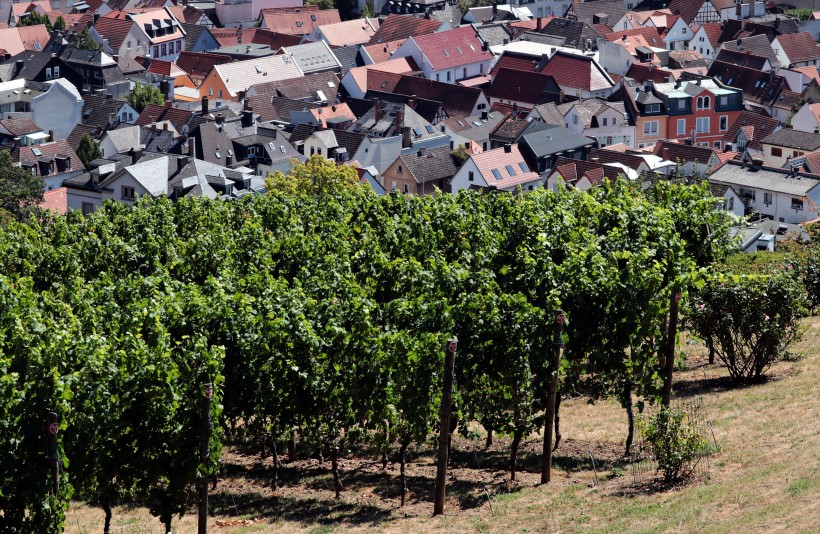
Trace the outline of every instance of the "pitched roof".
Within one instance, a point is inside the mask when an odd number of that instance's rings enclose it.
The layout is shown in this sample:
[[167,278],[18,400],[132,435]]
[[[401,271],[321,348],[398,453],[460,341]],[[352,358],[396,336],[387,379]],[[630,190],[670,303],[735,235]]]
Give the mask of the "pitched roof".
[[3,29],[0,29],[0,49],[4,49],[9,54],[13,56],[25,51],[26,49],[20,34],[17,28],[7,28]]
[[535,132],[525,133],[522,138],[522,143],[527,145],[535,156],[538,157],[560,153],[566,151],[571,151],[583,147],[593,147],[596,141],[588,137],[575,133],[563,126],[550,125],[551,127]]
[[[351,157],[358,151],[359,147],[367,136],[363,133],[340,130],[332,130],[339,147],[343,147]],[[300,141],[305,140],[318,130],[318,127],[312,125],[300,124],[295,126],[288,141],[295,146]]]
[[228,47],[251,43],[267,45],[273,50],[277,50],[284,46],[294,46],[301,43],[303,37],[261,28],[211,28],[210,31],[221,47]]
[[332,52],[326,42],[322,41],[318,41],[290,47],[283,47],[281,51],[285,54],[290,55],[299,67],[303,74],[308,74],[331,69],[340,69],[341,65],[336,57]]
[[700,146],[689,145],[682,143],[678,143],[671,141],[659,141],[655,146],[653,152],[656,155],[670,161],[697,162],[701,164],[707,164],[716,154],[712,148]]
[[188,73],[191,78],[195,80],[200,80],[204,79],[213,67],[215,65],[232,62],[231,58],[227,56],[219,54],[200,53],[185,51],[181,51],[176,61],[178,67]]
[[722,24],[719,22],[709,22],[701,25],[696,31],[702,29],[705,36],[710,44],[713,48],[718,46],[720,37],[722,30]]
[[368,42],[367,45],[379,44],[392,41],[403,40],[411,36],[418,36],[436,32],[441,26],[440,22],[410,15],[402,15],[391,13],[380,25],[378,29]]
[[101,35],[103,39],[107,40],[110,48],[113,50],[119,50],[127,35],[135,23],[131,20],[118,18],[114,16],[103,16],[98,19],[94,26],[95,30]]
[[574,3],[570,5],[569,12],[575,15],[576,19],[591,25],[599,22],[598,14],[605,14],[608,18],[607,22],[613,24],[622,18],[628,10],[623,0],[599,0],[594,2]]
[[38,25],[17,27],[22,42],[26,50],[31,50],[40,51],[44,49],[50,38],[50,34],[45,25],[42,24]]
[[273,55],[265,57],[216,65],[212,68],[222,80],[232,97],[236,97],[239,91],[243,91],[254,84],[299,77],[303,75],[295,62],[285,55]]
[[362,52],[368,56],[374,63],[382,63],[390,60],[397,49],[404,43],[406,39],[399,39],[401,40],[387,41],[381,43],[366,45],[362,46]]
[[275,96],[296,100],[310,102],[317,102],[322,100],[319,91],[323,94],[327,102],[336,102],[339,80],[337,73],[325,71],[287,80],[274,81],[255,85],[249,89],[249,93],[268,98]]
[[347,46],[355,44],[364,44],[370,41],[379,26],[378,19],[363,18],[337,22],[330,24],[324,24],[317,28],[321,31],[323,40],[332,46]]
[[44,192],[43,196],[43,200],[38,206],[42,209],[47,210],[57,214],[64,215],[68,212],[67,191],[66,187],[61,187]]
[[732,123],[722,139],[724,143],[731,143],[735,141],[738,131],[743,128],[750,147],[757,150],[761,149],[760,141],[779,126],[779,121],[774,118],[767,117],[763,115],[743,110]]
[[707,0],[673,0],[668,4],[668,9],[677,14],[688,24],[691,25],[702,6]]
[[454,161],[449,146],[437,147],[437,148],[418,150],[418,151],[400,156],[400,159],[406,168],[414,177],[419,184],[450,178],[455,175],[459,168]]
[[596,148],[589,150],[588,157],[588,161],[596,161],[601,164],[612,163],[619,163],[627,167],[637,171],[640,166],[646,163],[645,159],[638,155],[625,153],[625,152]]
[[319,26],[341,22],[338,9],[331,9],[321,10],[316,6],[303,6],[291,8],[269,8],[261,10],[260,16],[266,29],[276,32],[294,35],[307,35],[311,33]]
[[[430,100],[441,102],[448,116],[452,117],[457,116],[464,117],[470,115],[483,94],[480,89],[460,86],[426,79],[414,76],[400,75],[371,71],[370,74],[379,74],[391,77],[398,78],[393,85],[392,92],[407,95],[413,95]],[[385,90],[378,87],[372,87],[377,90]]]
[[775,40],[782,48],[789,61],[793,63],[795,62],[810,61],[820,58],[820,53],[812,35],[806,31],[800,33],[796,33],[776,36]]
[[814,151],[820,149],[820,135],[812,132],[805,132],[788,128],[784,128],[770,134],[761,140],[761,143],[798,149],[801,150]]
[[664,83],[668,82],[673,73],[669,71],[654,67],[648,64],[633,63],[630,67],[625,76],[634,80],[640,83],[650,80],[659,83]]
[[656,48],[665,48],[665,45],[657,28],[649,26],[650,27],[643,27],[606,34],[605,38],[611,42],[619,44],[627,49],[634,55],[634,49],[639,46],[646,46]]
[[247,97],[248,101],[254,112],[260,115],[260,120],[263,122],[274,120],[290,123],[292,111],[303,111],[317,107],[321,104],[309,103],[299,100],[294,100],[277,96],[272,96],[262,95],[260,96],[251,96]]
[[786,80],[781,76],[720,61],[714,61],[707,72],[708,76],[716,78],[724,84],[741,90],[744,96],[744,100],[766,105],[776,101],[788,86]]
[[124,101],[116,100],[97,93],[83,94],[83,101],[84,99],[82,122],[87,125],[96,127],[107,128],[112,125],[111,114],[115,115],[114,119],[117,120],[116,115],[125,103]]
[[722,43],[721,47],[725,49],[744,52],[748,50],[753,54],[760,56],[766,57],[769,61],[773,69],[777,70],[781,66],[771,46],[769,39],[764,35],[756,35]]
[[189,50],[193,49],[203,33],[209,30],[204,26],[196,24],[187,23],[181,20],[181,23],[185,32],[184,45],[183,49]]
[[[539,173],[530,171],[518,144],[512,144],[509,152],[503,147],[472,155],[471,158],[481,175],[489,186],[494,186],[500,189],[509,189],[539,180]],[[495,173],[500,177],[496,178]]]
[[820,184],[820,176],[803,173],[792,175],[788,169],[776,168],[763,166],[759,167],[746,165],[738,161],[729,161],[709,176],[708,181],[712,183],[717,183],[788,194],[796,196],[803,196]]
[[564,117],[558,109],[555,103],[551,102],[537,105],[533,108],[533,112],[538,114],[541,118],[543,122],[560,126],[564,126],[566,123]]
[[20,117],[16,118],[8,117],[10,118],[0,120],[0,127],[1,127],[10,133],[9,134],[15,137],[37,132],[41,132],[43,130],[34,121],[27,117]]
[[803,67],[792,67],[790,70],[798,72],[806,76],[812,80],[812,79],[820,83],[820,73],[818,73],[818,68],[815,66],[807,66]]
[[753,54],[749,50],[741,51],[725,49],[721,49],[715,57],[713,61],[720,61],[758,70],[762,70],[768,60],[766,57]]
[[69,135],[67,141],[72,148],[76,153],[76,151],[83,136],[87,134],[93,139],[95,139],[99,130],[97,127],[81,124],[77,124]]
[[558,51],[552,57],[541,71],[544,74],[551,74],[559,85],[571,88],[577,88],[590,91],[596,91],[611,88],[614,84],[608,74],[590,57]]
[[527,72],[503,68],[496,73],[490,86],[485,92],[486,96],[505,100],[509,100],[533,105],[552,100],[549,94],[557,95],[561,90],[552,76],[534,72]]
[[490,60],[493,56],[491,52],[483,50],[482,43],[475,30],[472,26],[465,26],[453,30],[408,38],[414,41],[435,70],[444,70],[473,63]]
[[183,126],[188,125],[192,128],[191,122],[194,116],[194,112],[187,110],[150,103],[142,111],[135,124],[141,126],[146,126],[156,122],[169,121],[178,132],[182,132]]
[[[591,22],[587,22],[580,19],[576,21],[560,18],[554,18],[544,27],[541,33],[564,38],[565,42],[565,46],[574,48],[583,49],[589,40],[593,48],[597,46],[597,39],[603,35],[594,29]],[[601,3],[605,0],[600,0],[594,3]],[[616,17],[612,22],[618,21]],[[605,35],[611,32],[604,32]],[[577,6],[584,4],[574,4]]]
[[504,51],[499,57],[490,72],[491,75],[493,75],[502,69],[512,69],[522,71],[534,72],[539,63],[539,59],[534,59],[532,55],[506,51]]
[[551,175],[559,174],[565,182],[573,185],[579,180],[586,177],[594,187],[601,184],[604,179],[613,180],[617,178],[621,171],[616,167],[588,160],[576,160],[563,156],[559,156],[556,160]]
[[[65,139],[59,139],[46,143],[16,148],[12,151],[12,156],[15,162],[34,164],[37,174],[41,176],[59,174],[74,171],[82,168],[82,162]],[[38,163],[53,162],[55,159],[67,157],[71,159],[71,169],[61,170],[57,168],[55,173],[50,172],[46,173]]]
[[352,68],[354,68],[362,64],[359,59],[359,45],[350,45],[352,46],[341,47],[333,49],[332,51],[341,65],[341,75],[343,76]]

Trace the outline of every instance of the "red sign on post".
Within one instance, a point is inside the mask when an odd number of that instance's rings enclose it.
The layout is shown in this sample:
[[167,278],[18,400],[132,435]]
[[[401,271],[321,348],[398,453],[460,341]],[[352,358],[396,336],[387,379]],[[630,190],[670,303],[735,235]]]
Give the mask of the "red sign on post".
[[51,423],[49,426],[49,430],[50,434],[55,435],[58,433],[58,429],[59,429],[58,423],[54,422],[56,423]]
[[448,345],[448,350],[453,353],[455,353],[457,349],[457,342],[453,341],[450,341]]
[[565,322],[565,316],[563,313],[559,313],[556,317],[556,323],[560,324],[558,325],[563,325]]
[[682,294],[679,292],[677,294],[676,292],[674,299],[676,300],[674,301],[678,303],[680,302],[682,298]]
[[205,397],[209,399],[212,398],[213,391],[213,387],[211,384],[207,384],[204,393]]

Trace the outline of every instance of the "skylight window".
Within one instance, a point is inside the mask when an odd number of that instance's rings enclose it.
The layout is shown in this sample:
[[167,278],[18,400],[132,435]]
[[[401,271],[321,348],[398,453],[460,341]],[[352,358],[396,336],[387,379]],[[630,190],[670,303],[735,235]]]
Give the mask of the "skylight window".
[[492,173],[495,178],[495,179],[500,181],[502,179],[499,171],[497,170],[499,169],[492,169]]
[[469,49],[470,47],[471,51],[475,51],[475,48],[473,44],[469,44]]
[[428,133],[430,133],[430,134],[434,133],[434,129],[433,126],[428,124],[425,127]]
[[444,49],[446,50],[443,50],[443,54],[447,57],[450,57],[448,50]]
[[463,54],[463,53],[460,47],[457,46],[456,49],[457,50],[459,54]]
[[421,130],[417,127],[414,127],[412,130],[414,134],[416,137],[420,137],[422,134]]
[[219,150],[216,150],[215,152],[215,156],[217,159],[221,159],[221,154]]
[[482,122],[479,120],[473,121],[473,123],[476,126],[482,126]]
[[516,174],[514,168],[510,165],[506,165],[505,167],[510,176],[515,176]]
[[34,147],[33,149],[32,147],[32,152],[33,152],[35,156],[41,156],[42,154],[41,150],[38,148]]
[[284,145],[282,145],[281,144],[280,149],[283,155],[284,154],[286,153],[286,149]]
[[268,145],[271,150],[275,150],[275,146],[273,142],[269,142]]
[[523,162],[519,162],[518,165],[522,172],[525,173],[529,172],[529,171],[525,163]]

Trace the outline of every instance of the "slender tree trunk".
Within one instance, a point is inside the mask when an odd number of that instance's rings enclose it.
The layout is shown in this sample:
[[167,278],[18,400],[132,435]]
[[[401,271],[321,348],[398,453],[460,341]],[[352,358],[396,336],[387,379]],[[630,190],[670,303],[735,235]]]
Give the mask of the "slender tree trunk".
[[521,440],[522,434],[520,430],[516,430],[514,433],[513,441],[512,441],[510,453],[510,465],[511,481],[516,481],[517,461],[517,455]]
[[485,449],[489,449],[492,447],[493,443],[493,429],[494,428],[491,427],[487,428],[487,436],[485,442]]
[[400,448],[400,474],[401,496],[401,506],[403,507],[405,504],[406,492],[407,488],[406,483],[406,474],[405,470],[406,462],[406,458],[407,442],[402,441]]
[[707,344],[709,352],[709,364],[711,365],[715,363],[715,355],[714,342],[712,337],[711,336],[707,336]]
[[554,424],[555,438],[555,442],[553,447],[553,451],[557,450],[562,437],[560,430],[560,409],[561,399],[560,388],[556,391],[555,404]]
[[664,380],[661,402],[662,406],[669,406],[671,401],[672,386],[675,358],[676,344],[678,321],[678,312],[680,296],[680,289],[676,286],[671,289],[670,302],[669,320],[666,343],[666,351],[663,376]]
[[106,490],[102,497],[102,507],[105,513],[104,534],[110,534],[110,529],[112,516],[111,499],[111,490],[110,485]]
[[339,474],[338,465],[338,447],[334,447],[331,452],[331,460],[332,470],[334,482],[335,495],[336,499],[339,499],[342,486]]
[[631,452],[631,448],[634,438],[634,417],[632,397],[632,384],[628,380],[624,386],[623,398],[622,402],[627,414],[628,424],[628,433],[625,446],[624,456],[629,456]]
[[271,484],[272,489],[277,489],[278,485],[279,467],[279,461],[278,452],[275,440],[273,438],[271,441],[271,449],[273,460],[273,470]]
[[290,438],[288,442],[288,462],[295,462],[297,459],[296,443],[295,436],[295,428],[291,434]]

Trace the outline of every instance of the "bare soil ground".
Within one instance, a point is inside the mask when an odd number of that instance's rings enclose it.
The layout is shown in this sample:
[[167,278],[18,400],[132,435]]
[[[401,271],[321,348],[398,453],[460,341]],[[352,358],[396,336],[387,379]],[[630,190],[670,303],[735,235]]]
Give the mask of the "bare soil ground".
[[[284,462],[279,472],[280,488],[270,488],[272,460],[245,446],[226,446],[218,488],[212,492],[209,531],[230,534],[250,532],[328,532],[356,530],[387,532],[696,532],[820,532],[820,404],[816,398],[816,385],[820,376],[820,317],[805,320],[806,335],[797,349],[804,358],[776,365],[765,383],[740,387],[730,382],[720,365],[708,365],[704,347],[684,342],[682,349],[687,355],[685,368],[676,375],[675,399],[702,398],[722,450],[710,459],[709,476],[682,486],[634,485],[628,464],[622,458],[626,427],[625,412],[614,402],[590,404],[583,398],[564,400],[561,407],[563,440],[555,456],[555,473],[549,486],[539,486],[541,436],[533,435],[521,445],[517,482],[509,482],[509,438],[497,437],[490,449],[484,449],[484,437],[476,427],[477,440],[455,436],[445,517],[431,518],[435,470],[435,450],[429,446],[408,451],[407,504],[399,507],[399,465],[390,462],[384,470],[379,457],[351,450],[339,462],[343,485],[342,498],[335,500],[329,459],[303,457],[294,462]],[[142,508],[119,506],[115,509],[112,534],[162,533],[161,525]],[[99,506],[75,501],[67,514],[67,534],[102,532],[103,514]],[[174,522],[175,533],[197,532],[194,512]]]

